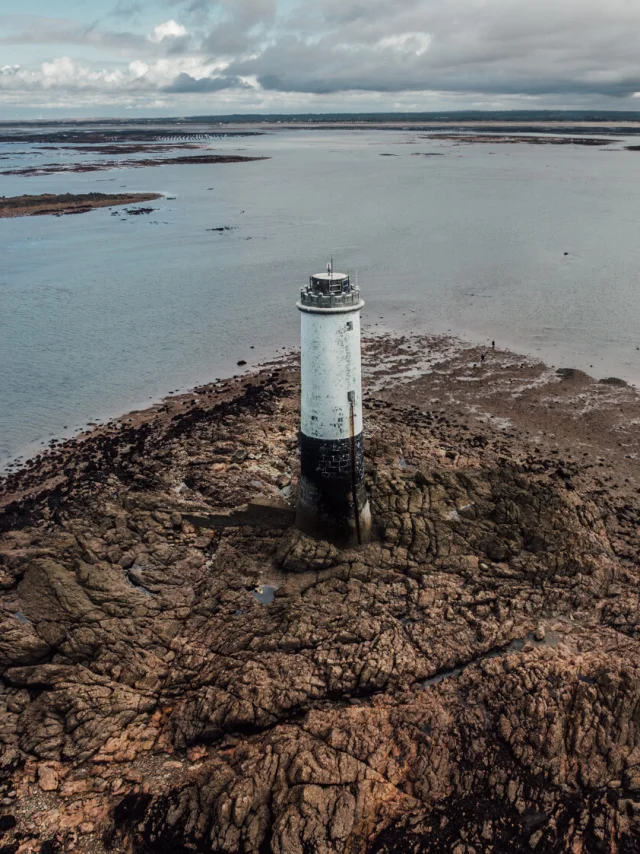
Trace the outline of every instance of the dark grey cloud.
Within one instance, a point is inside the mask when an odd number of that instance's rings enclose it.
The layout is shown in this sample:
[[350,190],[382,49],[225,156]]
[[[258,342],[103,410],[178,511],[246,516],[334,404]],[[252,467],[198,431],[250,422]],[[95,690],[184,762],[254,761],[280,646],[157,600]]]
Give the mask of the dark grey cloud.
[[309,34],[317,29],[325,31],[355,25],[361,31],[362,24],[366,27],[383,22],[393,22],[399,18],[413,13],[413,10],[424,11],[429,4],[427,0],[397,0],[393,3],[386,0],[318,0],[312,3],[300,2],[294,6],[288,18],[288,23],[293,31]]
[[162,91],[166,93],[209,93],[221,91],[226,89],[243,88],[250,88],[247,83],[234,76],[224,76],[195,78],[186,73],[179,73],[169,85],[162,87]]
[[248,59],[238,59],[228,68],[229,73],[255,76],[262,87],[270,91],[330,94],[356,90],[370,92],[429,91],[536,96],[560,93],[626,96],[640,90],[640,54],[637,35],[640,28],[640,3],[617,0],[535,0],[398,0],[394,3],[357,0],[320,0],[296,7],[288,22],[289,32],[279,35],[264,49]]
[[271,34],[276,24],[277,14],[277,0],[169,0],[173,5],[178,7],[180,18],[191,22],[203,32],[201,48],[204,53],[232,57],[244,54]]
[[194,48],[193,40],[188,36],[178,36],[166,38],[162,40],[161,47],[166,56],[184,56],[190,53]]

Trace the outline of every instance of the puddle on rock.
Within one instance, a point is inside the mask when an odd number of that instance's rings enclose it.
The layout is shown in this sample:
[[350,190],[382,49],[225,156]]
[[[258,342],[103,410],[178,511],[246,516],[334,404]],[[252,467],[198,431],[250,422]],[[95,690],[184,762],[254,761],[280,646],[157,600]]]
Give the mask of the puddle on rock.
[[251,592],[260,604],[269,604],[273,602],[275,595],[275,591],[278,589],[277,586],[267,585],[259,585]]

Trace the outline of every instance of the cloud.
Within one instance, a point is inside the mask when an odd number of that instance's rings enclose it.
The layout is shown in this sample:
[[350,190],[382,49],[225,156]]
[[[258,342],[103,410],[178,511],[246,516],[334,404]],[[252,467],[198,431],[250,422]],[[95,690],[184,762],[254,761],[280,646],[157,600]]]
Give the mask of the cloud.
[[59,57],[50,62],[43,62],[38,70],[33,71],[17,66],[6,66],[0,69],[0,92],[16,90],[22,93],[51,89],[82,90],[90,89],[94,90],[120,88],[135,79],[135,75],[119,70],[95,70],[75,62],[68,57]]
[[429,34],[420,32],[410,32],[390,36],[386,36],[379,40],[377,47],[383,50],[389,48],[406,52],[413,53],[417,56],[420,56],[426,52],[431,44],[432,38]]
[[241,88],[251,88],[250,84],[235,76],[227,76],[223,75],[212,77],[211,76],[198,78],[192,76],[182,71],[168,86],[163,87],[163,92],[168,93],[208,93],[220,91],[224,89]]
[[275,0],[219,0],[214,5],[217,9],[217,20],[202,42],[202,49],[215,55],[234,56],[241,55],[253,49],[268,39],[276,20],[277,7]]
[[168,38],[183,37],[187,35],[187,29],[183,26],[172,19],[155,26],[152,32],[149,36],[149,40],[157,44]]
[[199,60],[166,58],[149,62],[135,59],[123,68],[94,68],[67,57],[59,57],[50,62],[43,62],[39,69],[31,70],[15,65],[0,67],[0,97],[15,94],[22,97],[43,92],[53,92],[75,97],[88,94],[103,95],[110,100],[114,97],[125,101],[133,96],[154,95],[161,93],[214,92],[232,88],[245,88],[249,86],[237,77],[217,76],[211,65],[203,65]]
[[518,0],[398,0],[394,4],[349,0],[320,0],[312,6],[307,3],[292,15],[290,31],[279,35],[251,58],[234,60],[228,72],[255,76],[264,88],[280,92],[335,93],[357,90],[383,93],[431,91],[458,93],[543,95],[561,93],[572,95],[578,93],[617,97],[635,92],[640,84],[640,56],[637,50],[637,32],[640,25],[640,4],[611,0],[605,5],[596,0],[536,0],[536,4]]
[[[620,101],[640,92],[640,57],[636,39],[640,26],[640,4],[631,0],[478,0],[304,0],[162,0],[174,8],[174,17],[134,33],[105,28],[98,22],[16,15],[0,17],[0,44],[13,48],[2,59],[13,70],[0,72],[0,101],[11,87],[12,104],[23,93],[58,90],[61,94],[92,90],[125,102],[134,91],[149,97],[172,98],[174,103],[216,93],[225,98],[262,98],[261,104],[299,105],[359,103],[362,95],[393,110],[394,105],[412,104],[416,110],[462,99],[467,103],[556,105],[628,106]],[[141,12],[140,0],[117,0],[122,16]],[[27,45],[31,56],[41,51],[40,62],[30,66],[20,55]]]

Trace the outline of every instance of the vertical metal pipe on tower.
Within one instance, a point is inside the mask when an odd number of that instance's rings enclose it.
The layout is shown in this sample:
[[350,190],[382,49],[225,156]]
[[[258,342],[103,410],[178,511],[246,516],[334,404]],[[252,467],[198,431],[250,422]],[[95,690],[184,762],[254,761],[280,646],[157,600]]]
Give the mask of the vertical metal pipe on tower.
[[296,520],[297,527],[305,533],[344,546],[363,544],[369,541],[371,533],[371,517],[364,479],[360,336],[360,311],[364,305],[359,289],[353,286],[348,275],[334,272],[329,264],[326,272],[311,276],[307,287],[303,288],[297,306],[301,313],[301,425],[300,438],[301,472]]

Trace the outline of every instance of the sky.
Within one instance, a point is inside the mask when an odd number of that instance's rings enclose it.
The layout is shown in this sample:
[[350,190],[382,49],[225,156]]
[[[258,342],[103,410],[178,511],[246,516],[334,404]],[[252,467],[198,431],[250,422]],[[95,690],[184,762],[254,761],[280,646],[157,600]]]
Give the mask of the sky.
[[0,0],[0,119],[96,116],[174,116],[259,113],[539,109],[640,109],[640,0],[45,0]]

